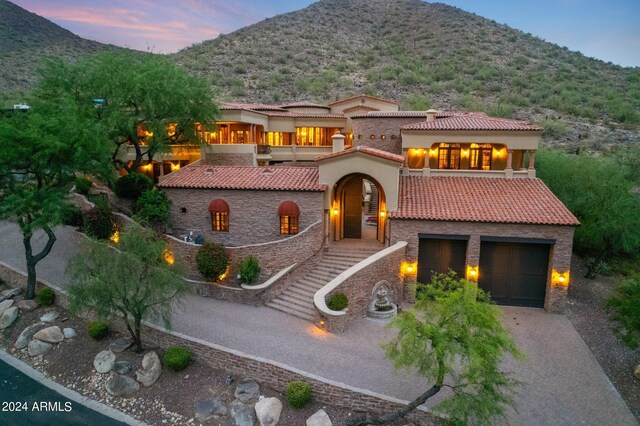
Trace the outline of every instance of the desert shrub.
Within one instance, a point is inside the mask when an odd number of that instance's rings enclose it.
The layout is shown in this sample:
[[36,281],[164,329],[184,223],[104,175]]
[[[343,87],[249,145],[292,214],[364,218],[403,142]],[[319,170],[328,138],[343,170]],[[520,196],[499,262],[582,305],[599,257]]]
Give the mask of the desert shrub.
[[216,281],[224,274],[227,269],[229,261],[229,256],[223,245],[215,243],[206,243],[196,252],[196,261],[199,272],[208,280],[212,281]]
[[50,306],[54,305],[55,299],[55,293],[52,289],[48,288],[42,288],[36,292],[35,298],[38,305],[43,306]]
[[180,371],[187,367],[187,366],[191,360],[191,352],[187,349],[183,347],[179,346],[175,346],[167,349],[163,356],[163,364],[168,368],[174,371]]
[[239,272],[240,278],[243,283],[249,284],[253,282],[257,278],[260,273],[261,269],[259,262],[257,258],[253,256],[249,256],[249,257],[243,260],[240,265]]
[[93,183],[90,179],[83,177],[78,177],[75,181],[76,192],[81,193],[79,194],[87,195],[91,189],[93,185]]
[[640,279],[636,278],[629,280],[617,287],[616,294],[608,299],[606,305],[611,319],[616,325],[613,330],[620,336],[625,345],[633,349],[640,347]]
[[81,230],[83,226],[83,213],[79,207],[73,206],[69,206],[69,208],[65,209],[62,214],[61,221],[64,225],[76,227],[79,230]]
[[86,234],[97,239],[107,239],[113,234],[115,225],[112,213],[108,205],[103,204],[99,204],[84,214],[83,219],[83,229]]
[[136,173],[131,173],[121,177],[115,182],[115,192],[117,196],[124,198],[137,200],[141,195],[143,193],[152,189],[153,187],[153,182],[151,179],[144,175]]
[[348,305],[348,297],[343,293],[335,293],[330,296],[327,305],[331,310],[338,311],[345,309]]
[[152,227],[159,227],[168,223],[169,217],[169,210],[171,203],[165,192],[158,189],[151,190],[141,194],[136,203],[137,212],[135,218],[139,221]]
[[87,329],[88,334],[92,339],[97,340],[101,340],[108,335],[110,329],[109,324],[103,321],[93,321],[88,324]]
[[288,403],[295,408],[302,408],[310,402],[311,398],[311,394],[312,390],[310,385],[306,382],[302,381],[293,381],[288,384],[286,395]]

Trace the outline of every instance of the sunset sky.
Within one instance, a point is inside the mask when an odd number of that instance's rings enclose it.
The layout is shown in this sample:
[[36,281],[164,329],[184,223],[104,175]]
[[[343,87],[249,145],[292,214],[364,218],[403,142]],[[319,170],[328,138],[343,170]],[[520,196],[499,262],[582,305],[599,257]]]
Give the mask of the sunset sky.
[[[85,0],[10,0],[23,8],[38,14],[83,37],[107,43],[160,53],[175,52],[196,42],[214,38],[221,33],[228,33],[266,18],[303,8],[310,4],[311,0],[282,0],[272,1],[250,0],[115,0],[107,1]],[[532,1],[496,0],[439,0],[443,3],[449,4],[521,30],[593,57],[625,66],[640,66],[640,0],[542,0]]]

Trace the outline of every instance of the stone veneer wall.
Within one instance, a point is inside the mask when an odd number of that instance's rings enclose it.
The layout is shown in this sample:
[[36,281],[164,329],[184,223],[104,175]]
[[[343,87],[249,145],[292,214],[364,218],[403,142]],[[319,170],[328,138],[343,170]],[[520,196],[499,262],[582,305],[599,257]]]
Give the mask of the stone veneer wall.
[[204,165],[227,166],[254,166],[254,154],[248,153],[216,153],[208,152],[202,156],[200,164]]
[[[338,406],[357,411],[367,411],[383,414],[403,408],[408,402],[326,379],[274,361],[254,356],[165,329],[155,325],[143,323],[142,336],[145,345],[149,347],[158,347],[165,350],[173,346],[183,346],[189,348],[195,359],[213,368],[224,370],[233,374],[251,377],[280,392],[284,393],[289,382],[296,380],[303,380],[311,384],[314,400],[326,404]],[[0,261],[0,278],[11,287],[26,287],[26,275],[5,264]],[[422,408],[418,408],[407,416],[407,420],[423,425],[436,425],[440,423],[436,417]],[[68,307],[67,292],[40,279],[37,287],[48,286],[56,292],[56,306]],[[128,334],[122,321],[113,321],[112,326],[122,333]]]
[[[402,141],[400,129],[403,125],[416,123],[426,119],[426,115],[421,119],[420,117],[406,118],[396,117],[398,118],[357,118],[352,120],[353,136],[353,146],[366,146],[379,149],[393,153],[402,155]],[[381,135],[385,135],[385,140],[381,139]],[[375,138],[371,139],[372,134]]]
[[[288,200],[295,202],[300,209],[299,226],[300,231],[323,218],[323,192],[305,191],[277,191],[165,188],[164,190],[172,202],[170,209],[170,222],[175,236],[188,234],[188,229],[196,229],[195,235],[203,235],[206,241],[214,241],[229,246],[240,246],[288,239],[291,235],[280,235],[280,217],[277,212],[281,203]],[[229,232],[216,232],[212,231],[211,215],[207,208],[211,201],[218,198],[226,201],[229,206]],[[187,208],[187,213],[181,214],[181,208]]]
[[[570,271],[574,227],[570,226],[491,223],[482,223],[418,220],[410,220],[391,219],[389,223],[391,245],[398,241],[404,241],[408,242],[407,253],[407,261],[416,262],[418,257],[419,234],[468,235],[467,256],[466,264],[475,266],[479,265],[481,236],[487,236],[515,238],[534,238],[555,240],[556,244],[551,247],[545,302],[544,306],[547,311],[557,313],[563,312],[568,290],[568,285],[561,286],[551,285],[551,269],[563,272]],[[417,270],[409,279],[415,282]]]

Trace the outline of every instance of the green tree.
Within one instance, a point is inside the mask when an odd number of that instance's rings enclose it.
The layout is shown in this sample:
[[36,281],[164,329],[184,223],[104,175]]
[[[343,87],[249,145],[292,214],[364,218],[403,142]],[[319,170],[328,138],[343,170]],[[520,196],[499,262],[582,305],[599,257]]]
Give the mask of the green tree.
[[582,223],[576,230],[574,240],[574,247],[577,253],[594,258],[589,264],[587,277],[594,278],[599,264],[616,256],[636,256],[640,247],[640,199],[632,191],[632,184],[625,168],[608,158],[585,155],[569,155],[557,150],[539,150],[536,159],[536,167],[539,176]]
[[453,422],[488,424],[492,418],[503,414],[506,407],[515,405],[513,395],[517,381],[499,369],[504,354],[509,354],[517,359],[523,357],[501,323],[499,309],[491,303],[488,296],[471,281],[457,278],[451,274],[435,276],[432,283],[424,286],[418,294],[418,299],[414,307],[398,315],[390,324],[399,330],[397,336],[383,348],[388,356],[393,361],[396,368],[410,368],[426,379],[431,385],[428,390],[401,410],[382,416],[366,415],[352,420],[351,425],[380,425],[393,423],[447,387],[454,395],[435,408],[449,415]]
[[150,191],[143,192],[136,202],[137,211],[134,217],[140,222],[155,229],[160,229],[169,222],[169,211],[171,203],[165,192],[158,189],[154,189]]
[[[11,111],[0,116],[0,198],[0,219],[16,221],[22,233],[27,267],[27,284],[25,298],[32,299],[35,291],[37,263],[49,254],[56,240],[54,230],[69,209],[68,194],[78,172],[88,172],[99,175],[109,166],[108,151],[108,141],[96,135],[95,110],[92,103],[68,96],[53,94],[48,95],[42,94],[42,84],[28,101],[31,107],[27,112]],[[46,245],[35,253],[31,237],[41,229],[47,236]],[[43,84],[47,84],[49,66],[43,72]]]
[[69,289],[70,311],[77,313],[91,310],[101,319],[121,317],[134,342],[137,352],[142,351],[141,330],[142,321],[149,318],[158,318],[163,320],[166,327],[170,327],[170,323],[173,306],[187,291],[187,284],[181,276],[180,269],[167,254],[167,246],[165,241],[151,230],[135,225],[131,225],[123,230],[117,248],[95,241],[91,242],[86,250],[70,261],[68,269],[72,284]]
[[636,277],[626,281],[616,289],[616,294],[607,300],[607,308],[610,314],[610,319],[618,325],[613,329],[621,338],[624,343],[629,347],[633,349],[640,347],[640,278]]
[[[125,169],[128,173],[136,170],[144,159],[151,162],[156,154],[170,151],[172,144],[199,144],[195,132],[196,123],[213,123],[218,113],[211,88],[205,79],[191,75],[164,56],[135,53],[130,50],[97,55],[78,65],[73,72],[81,75],[80,93],[98,100],[98,112],[104,131],[114,145],[112,160],[116,169]],[[130,146],[135,154],[131,164],[125,157]]]

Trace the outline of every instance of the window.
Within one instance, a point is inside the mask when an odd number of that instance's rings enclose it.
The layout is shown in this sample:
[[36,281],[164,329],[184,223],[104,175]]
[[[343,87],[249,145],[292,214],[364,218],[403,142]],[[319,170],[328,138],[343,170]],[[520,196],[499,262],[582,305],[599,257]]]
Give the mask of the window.
[[469,169],[486,170],[491,170],[492,148],[491,144],[471,144],[470,150],[469,165]]
[[278,213],[280,217],[280,234],[286,235],[290,235],[297,234],[299,231],[298,220],[300,212],[299,208],[295,202],[289,201],[285,201],[279,206]]
[[209,205],[208,209],[211,214],[212,230],[218,232],[229,232],[229,206],[224,200],[220,199],[214,199]]
[[460,165],[460,144],[447,144],[441,143],[438,149],[438,169],[459,169]]

